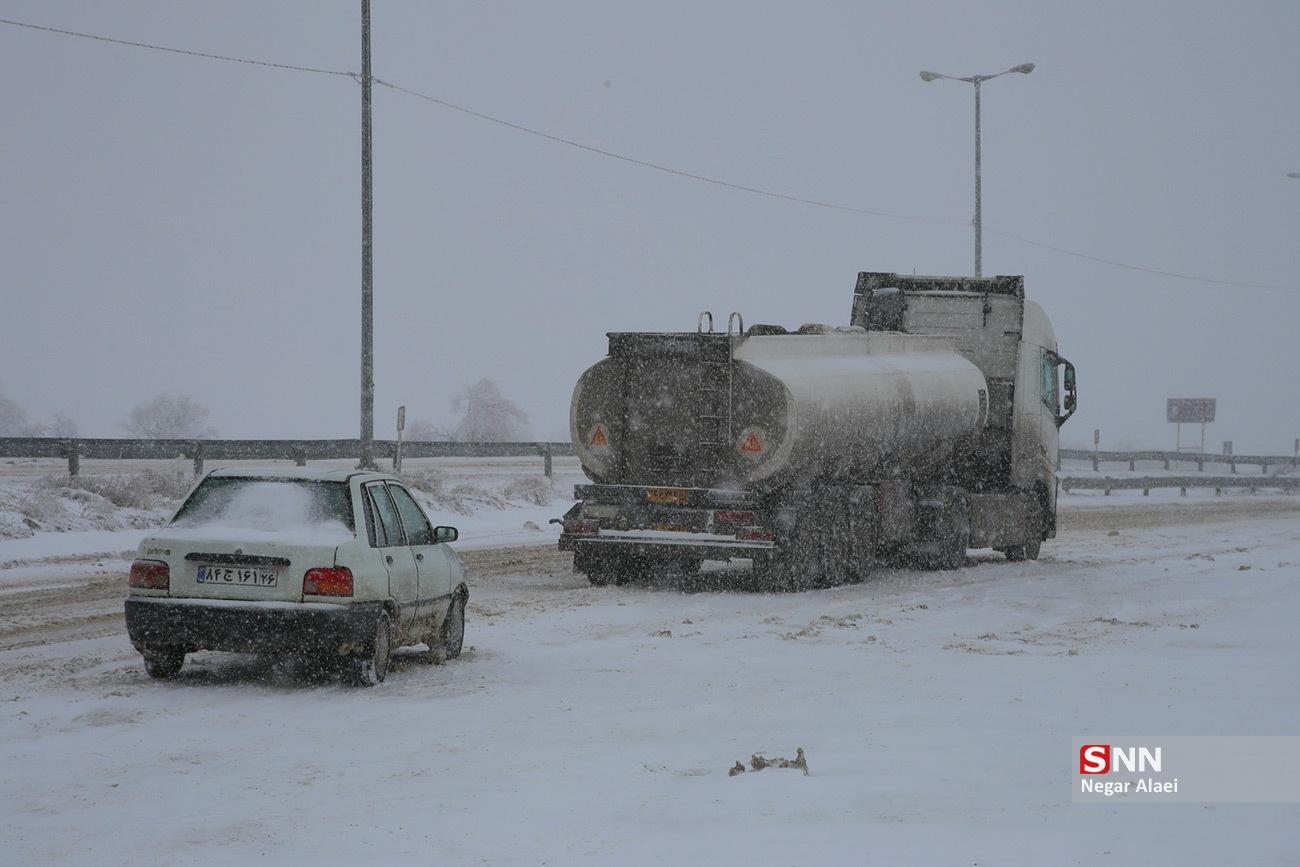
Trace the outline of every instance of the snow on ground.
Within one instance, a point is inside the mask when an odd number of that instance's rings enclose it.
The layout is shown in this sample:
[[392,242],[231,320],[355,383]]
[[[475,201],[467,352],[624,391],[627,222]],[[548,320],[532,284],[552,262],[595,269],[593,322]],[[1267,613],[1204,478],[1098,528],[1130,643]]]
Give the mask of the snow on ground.
[[[667,582],[594,589],[569,572],[566,556],[542,547],[467,551],[473,585],[465,657],[442,667],[407,654],[380,688],[356,691],[251,657],[197,653],[174,683],[149,681],[122,633],[117,596],[49,635],[5,627],[12,610],[0,601],[0,812],[6,851],[12,863],[231,864],[261,858],[292,862],[551,863],[1293,864],[1300,839],[1300,805],[1071,804],[1072,735],[1107,734],[1294,734],[1300,703],[1294,681],[1300,599],[1300,502],[1278,498],[1197,505],[1114,495],[1106,508],[1063,509],[1061,535],[1037,562],[1014,564],[980,551],[958,572],[885,571],[867,584],[790,595],[684,591]],[[727,768],[755,752],[791,756],[804,748],[812,775],[777,768],[728,778]]]
[[[462,547],[554,542],[559,530],[547,522],[570,508],[573,486],[584,481],[575,458],[556,458],[553,479],[547,484],[539,458],[414,460],[405,467],[427,481],[432,470],[440,482],[436,493],[416,486],[414,491],[435,523],[459,528]],[[150,508],[120,507],[91,492],[58,487],[58,462],[45,461],[39,474],[28,460],[16,470],[14,466],[0,467],[0,564],[51,557],[99,554],[120,556],[134,550],[148,530],[167,522],[180,500],[134,491],[130,492]],[[151,479],[166,477],[178,497],[188,490],[193,478],[183,475],[179,462],[121,462],[97,461],[82,470],[92,488],[97,480],[126,480],[148,474]],[[238,466],[255,462],[212,462],[207,469],[230,465]],[[350,461],[320,462],[324,466],[347,467]]]

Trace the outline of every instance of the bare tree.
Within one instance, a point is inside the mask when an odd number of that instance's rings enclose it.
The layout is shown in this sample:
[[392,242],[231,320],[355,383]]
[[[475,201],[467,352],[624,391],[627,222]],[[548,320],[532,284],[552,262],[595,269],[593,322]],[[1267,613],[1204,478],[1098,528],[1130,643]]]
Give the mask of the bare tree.
[[74,437],[78,434],[76,421],[62,413],[56,413],[50,423],[42,423],[31,421],[22,407],[10,398],[6,397],[0,388],[0,436],[29,437],[51,436],[58,437]]
[[2,390],[0,390],[0,436],[26,436],[31,435],[29,422],[26,413],[21,406],[11,399],[5,396]]
[[76,420],[61,412],[56,412],[49,423],[45,425],[45,435],[54,437],[71,438],[77,437],[79,433],[79,427]]
[[215,436],[217,431],[208,424],[209,410],[186,395],[173,395],[169,393],[163,393],[150,400],[133,408],[122,427],[139,438],[197,439]]
[[453,401],[453,409],[462,414],[455,428],[455,439],[459,441],[479,442],[502,441],[521,441],[527,438],[528,415],[524,410],[503,395],[495,382],[489,379],[482,379],[475,384],[464,389]]
[[408,424],[404,433],[404,437],[407,441],[416,442],[441,442],[453,440],[452,430],[433,423],[427,420],[419,419]]

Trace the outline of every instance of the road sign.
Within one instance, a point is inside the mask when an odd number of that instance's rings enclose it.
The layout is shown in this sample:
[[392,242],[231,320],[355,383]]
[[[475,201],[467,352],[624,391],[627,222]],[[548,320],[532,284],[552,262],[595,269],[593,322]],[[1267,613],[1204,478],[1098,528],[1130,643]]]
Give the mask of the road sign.
[[1216,403],[1216,398],[1168,398],[1167,403],[1167,423],[1209,423],[1215,421]]
[[1181,424],[1186,423],[1199,423],[1201,427],[1201,440],[1199,450],[1203,455],[1205,448],[1205,425],[1215,420],[1216,398],[1168,398],[1167,403],[1167,422],[1176,424],[1176,451],[1181,451]]

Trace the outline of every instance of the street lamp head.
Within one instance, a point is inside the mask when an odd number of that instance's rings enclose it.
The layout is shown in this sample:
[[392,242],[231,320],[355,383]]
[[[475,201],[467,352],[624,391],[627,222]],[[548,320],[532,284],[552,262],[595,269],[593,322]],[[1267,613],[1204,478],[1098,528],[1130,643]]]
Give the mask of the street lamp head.
[[925,82],[930,82],[937,79],[946,77],[941,74],[928,71],[921,71],[919,74],[921,79]]
[[1035,63],[1024,63],[1007,70],[1010,72],[1025,74],[1031,73],[1035,68]]

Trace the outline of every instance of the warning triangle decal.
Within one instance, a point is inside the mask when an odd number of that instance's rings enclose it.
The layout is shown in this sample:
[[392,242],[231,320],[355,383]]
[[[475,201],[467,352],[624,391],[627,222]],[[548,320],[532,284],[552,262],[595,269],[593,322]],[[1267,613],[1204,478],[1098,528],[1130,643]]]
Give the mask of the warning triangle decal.
[[764,447],[760,438],[756,432],[751,431],[744,439],[740,447],[741,452],[747,454],[757,454],[762,452]]
[[603,425],[597,425],[590,436],[589,442],[589,446],[594,447],[601,447],[609,445],[606,431]]

